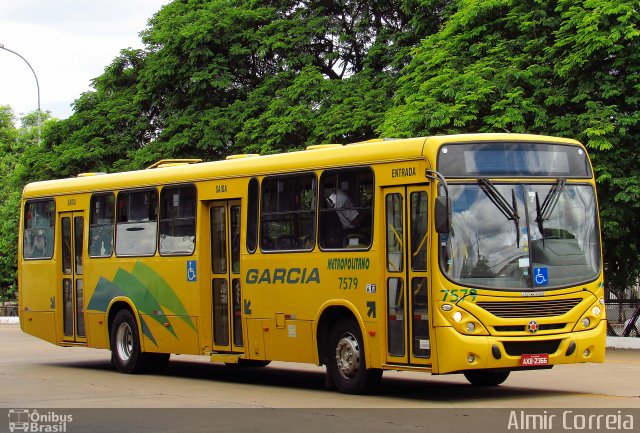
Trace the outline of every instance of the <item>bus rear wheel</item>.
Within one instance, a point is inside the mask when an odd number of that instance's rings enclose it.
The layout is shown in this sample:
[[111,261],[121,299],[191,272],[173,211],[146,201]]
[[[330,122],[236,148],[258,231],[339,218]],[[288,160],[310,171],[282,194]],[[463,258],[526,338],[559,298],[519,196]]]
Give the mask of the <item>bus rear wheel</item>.
[[119,311],[114,318],[110,333],[111,362],[118,372],[129,374],[147,372],[157,372],[163,370],[167,365],[170,355],[165,353],[145,353],[141,352],[140,339],[136,321],[132,313],[128,310],[124,309]]
[[330,340],[330,348],[331,352],[328,357],[327,372],[334,385],[340,392],[348,394],[359,394],[371,391],[381,382],[382,370],[367,368],[362,335],[359,327],[356,321],[352,319],[340,319],[332,329]]
[[502,384],[508,377],[510,373],[509,371],[495,370],[472,370],[464,373],[465,377],[472,385],[479,386],[496,386]]

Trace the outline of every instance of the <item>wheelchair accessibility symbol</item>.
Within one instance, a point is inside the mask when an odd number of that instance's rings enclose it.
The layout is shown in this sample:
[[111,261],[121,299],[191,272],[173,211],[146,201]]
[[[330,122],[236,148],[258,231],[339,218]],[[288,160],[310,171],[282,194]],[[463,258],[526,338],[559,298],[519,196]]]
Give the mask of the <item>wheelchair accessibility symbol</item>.
[[187,261],[187,281],[189,282],[193,282],[197,281],[196,262],[195,260],[191,260]]
[[548,284],[548,268],[534,268],[534,286],[538,287],[539,286],[547,286]]

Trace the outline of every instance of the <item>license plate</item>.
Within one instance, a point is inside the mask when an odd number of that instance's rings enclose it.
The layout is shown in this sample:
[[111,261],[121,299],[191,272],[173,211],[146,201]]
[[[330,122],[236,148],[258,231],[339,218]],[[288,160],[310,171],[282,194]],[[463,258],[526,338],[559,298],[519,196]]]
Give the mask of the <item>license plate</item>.
[[548,365],[549,361],[549,354],[522,354],[520,360],[520,364],[523,366],[544,366]]

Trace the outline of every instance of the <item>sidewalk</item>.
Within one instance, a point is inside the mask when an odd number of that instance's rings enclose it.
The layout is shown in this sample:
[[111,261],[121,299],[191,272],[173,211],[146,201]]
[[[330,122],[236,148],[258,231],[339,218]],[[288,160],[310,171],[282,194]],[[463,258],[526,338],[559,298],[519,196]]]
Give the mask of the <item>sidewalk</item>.
[[[607,336],[606,340],[607,348],[618,349],[629,349],[640,350],[640,338],[634,337],[611,337]],[[19,317],[0,317],[0,324],[19,324]]]
[[607,336],[607,347],[617,349],[631,349],[640,350],[640,338],[636,337],[611,337]]

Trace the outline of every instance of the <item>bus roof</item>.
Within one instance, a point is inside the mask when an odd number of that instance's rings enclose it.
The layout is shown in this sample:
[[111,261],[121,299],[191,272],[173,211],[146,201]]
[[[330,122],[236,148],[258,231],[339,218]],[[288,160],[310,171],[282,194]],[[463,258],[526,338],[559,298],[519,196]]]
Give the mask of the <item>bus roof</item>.
[[98,191],[102,190],[140,188],[170,183],[176,184],[218,179],[295,172],[348,165],[365,165],[389,162],[395,162],[419,158],[426,158],[431,161],[435,161],[438,149],[442,144],[485,141],[518,141],[558,143],[580,145],[576,140],[536,135],[499,133],[501,134],[467,134],[411,138],[407,139],[379,139],[343,145],[327,145],[311,146],[306,150],[262,156],[249,155],[217,161],[186,164],[175,163],[161,165],[157,168],[109,174],[83,175],[72,178],[35,182],[26,185],[23,191],[23,198],[29,198]]

